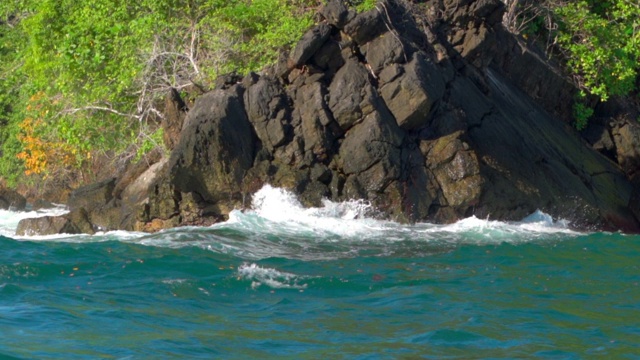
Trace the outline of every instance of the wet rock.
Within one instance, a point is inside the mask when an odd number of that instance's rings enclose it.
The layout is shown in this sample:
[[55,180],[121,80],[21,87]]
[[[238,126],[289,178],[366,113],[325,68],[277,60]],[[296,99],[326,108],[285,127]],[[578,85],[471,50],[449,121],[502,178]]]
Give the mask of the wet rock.
[[31,205],[31,210],[35,211],[43,209],[48,209],[53,208],[56,206],[54,204],[47,200],[43,199],[36,199]]
[[188,113],[169,159],[129,166],[117,179],[76,190],[70,201],[74,216],[24,221],[23,230],[51,232],[120,228],[148,231],[183,225],[206,225],[225,219],[230,211],[246,207],[252,194],[266,183],[293,191],[305,206],[320,206],[324,197],[336,201],[360,199],[370,202],[383,217],[401,221],[452,222],[467,216],[516,221],[538,209],[568,220],[581,229],[620,229],[640,232],[638,185],[638,127],[617,115],[599,115],[616,121],[604,123],[595,141],[627,172],[586,145],[571,128],[557,122],[570,114],[574,87],[541,56],[498,26],[504,8],[500,0],[446,0],[430,3],[429,21],[413,18],[405,3],[392,1],[356,16],[339,0],[330,0],[321,11],[325,21],[308,32],[291,54],[282,56],[277,67],[267,69],[260,75],[253,73],[241,79],[236,75],[222,76],[217,89],[200,97]]
[[58,234],[92,234],[95,232],[93,226],[90,221],[87,211],[83,208],[78,208],[65,215],[59,216],[48,216],[33,218],[22,219],[18,224],[15,235],[22,236],[51,235]]
[[22,219],[18,224],[16,231],[16,235],[21,236],[50,235],[63,233],[63,230],[68,221],[66,218],[58,216],[46,216],[42,217]]

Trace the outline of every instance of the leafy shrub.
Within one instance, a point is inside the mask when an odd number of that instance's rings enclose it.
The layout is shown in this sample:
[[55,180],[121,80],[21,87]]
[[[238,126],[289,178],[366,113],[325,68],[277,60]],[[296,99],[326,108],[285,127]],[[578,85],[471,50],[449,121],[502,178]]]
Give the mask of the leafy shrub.
[[20,172],[43,177],[64,171],[86,167],[93,158],[91,154],[114,154],[134,148],[139,154],[162,142],[158,126],[163,114],[157,107],[171,87],[183,92],[195,89],[206,90],[219,74],[230,71],[246,72],[258,69],[276,60],[279,49],[294,43],[312,23],[312,9],[319,3],[315,0],[142,0],[131,2],[116,0],[96,0],[89,2],[70,0],[12,0],[0,2],[0,139],[2,146],[0,157],[0,177],[16,180]]

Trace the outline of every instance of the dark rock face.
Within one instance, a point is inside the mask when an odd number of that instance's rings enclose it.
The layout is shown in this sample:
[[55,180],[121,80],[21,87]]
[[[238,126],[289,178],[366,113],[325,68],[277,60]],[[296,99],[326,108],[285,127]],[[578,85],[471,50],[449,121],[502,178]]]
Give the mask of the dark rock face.
[[4,188],[0,186],[0,209],[16,211],[23,211],[26,206],[26,199],[21,195],[15,191],[10,189]]
[[328,39],[332,29],[328,24],[322,23],[314,27],[306,33],[298,43],[290,55],[291,64],[294,68],[300,66],[306,63],[320,48],[326,41]]
[[349,59],[337,72],[329,88],[329,107],[335,119],[343,130],[347,130],[374,110],[377,94],[373,86],[369,80],[369,74],[362,64],[353,59]]
[[381,94],[387,105],[394,116],[399,126],[406,130],[411,130],[425,127],[429,120],[428,116],[434,104],[444,95],[445,83],[436,65],[427,60],[423,53],[417,52],[412,60],[405,66],[401,66],[399,70],[401,74],[381,87]]
[[171,184],[180,192],[192,193],[204,201],[213,203],[232,197],[234,193],[239,192],[243,177],[253,163],[255,140],[254,131],[248,119],[240,96],[221,90],[215,90],[199,98],[188,116],[177,147],[172,153],[169,163]]
[[113,197],[113,192],[116,182],[116,178],[110,178],[97,183],[91,184],[77,189],[71,192],[67,205],[71,211],[76,209],[83,208],[90,210],[102,206],[110,201]]
[[148,231],[183,225],[205,225],[225,219],[231,210],[249,205],[250,195],[267,183],[294,191],[305,206],[319,206],[324,197],[332,200],[363,199],[372,203],[386,217],[400,221],[452,222],[467,216],[516,221],[538,209],[572,221],[576,228],[620,229],[631,232],[640,232],[639,180],[640,156],[639,126],[621,118],[615,125],[603,123],[593,142],[622,168],[585,144],[574,130],[566,125],[575,89],[553,67],[500,27],[504,6],[500,0],[426,1],[432,17],[427,21],[413,18],[401,2],[387,1],[370,11],[356,15],[339,0],[330,0],[319,14],[326,19],[306,33],[298,45],[269,74],[248,74],[243,80],[233,76],[197,100],[187,114],[169,159],[159,158],[139,167],[133,166],[121,177],[75,191],[69,205],[75,211],[87,211],[70,217],[35,220],[19,229],[26,233],[56,231],[88,231],[117,228]]
[[175,88],[171,88],[169,93],[165,101],[164,118],[162,119],[163,137],[163,141],[167,149],[172,149],[176,146],[177,140],[182,129],[188,108],[180,94]]

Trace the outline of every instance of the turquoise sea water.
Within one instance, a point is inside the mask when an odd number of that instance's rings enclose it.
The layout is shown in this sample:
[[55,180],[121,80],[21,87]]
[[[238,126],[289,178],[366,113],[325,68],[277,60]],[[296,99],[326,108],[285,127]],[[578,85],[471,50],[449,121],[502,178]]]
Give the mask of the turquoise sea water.
[[278,189],[264,188],[256,197],[253,211],[234,212],[229,222],[208,228],[180,228],[152,235],[120,232],[86,236],[62,236],[39,238],[16,238],[10,234],[22,213],[0,212],[0,318],[0,358],[37,359],[183,359],[187,358],[362,359],[506,359],[510,358],[571,359],[596,358],[634,359],[640,357],[640,237],[614,233],[576,233],[540,212],[516,224],[470,218],[448,226],[420,224],[410,226],[375,220],[368,216],[370,209],[363,203],[326,203],[324,208],[303,210],[292,196]]

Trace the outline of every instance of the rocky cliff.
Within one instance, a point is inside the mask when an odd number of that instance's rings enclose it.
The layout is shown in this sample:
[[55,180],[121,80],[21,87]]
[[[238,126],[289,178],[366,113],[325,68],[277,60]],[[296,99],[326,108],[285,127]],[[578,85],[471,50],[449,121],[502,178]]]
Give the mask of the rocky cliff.
[[[370,201],[385,216],[398,221],[450,222],[473,215],[484,218],[518,220],[538,209],[568,220],[577,228],[619,229],[631,232],[640,232],[640,212],[637,167],[637,138],[623,138],[638,129],[636,122],[608,137],[612,127],[590,136],[609,157],[595,150],[568,125],[575,88],[539,54],[502,28],[503,4],[498,0],[427,1],[419,4],[400,0],[382,2],[373,10],[357,14],[339,0],[331,0],[320,10],[318,24],[307,32],[294,49],[272,68],[243,77],[229,75],[221,78],[216,89],[200,97],[185,116],[179,110],[169,122],[167,145],[173,149],[168,159],[157,156],[145,163],[154,166],[133,166],[120,177],[77,190],[69,201],[72,212],[59,222],[89,232],[100,228],[151,231],[182,225],[207,225],[224,219],[232,209],[248,206],[251,194],[267,183],[293,190],[307,206],[319,206],[322,198],[335,200],[362,199]],[[27,220],[18,231],[25,233],[36,227]],[[615,153],[626,146],[630,159]],[[168,108],[182,108],[168,101]]]

